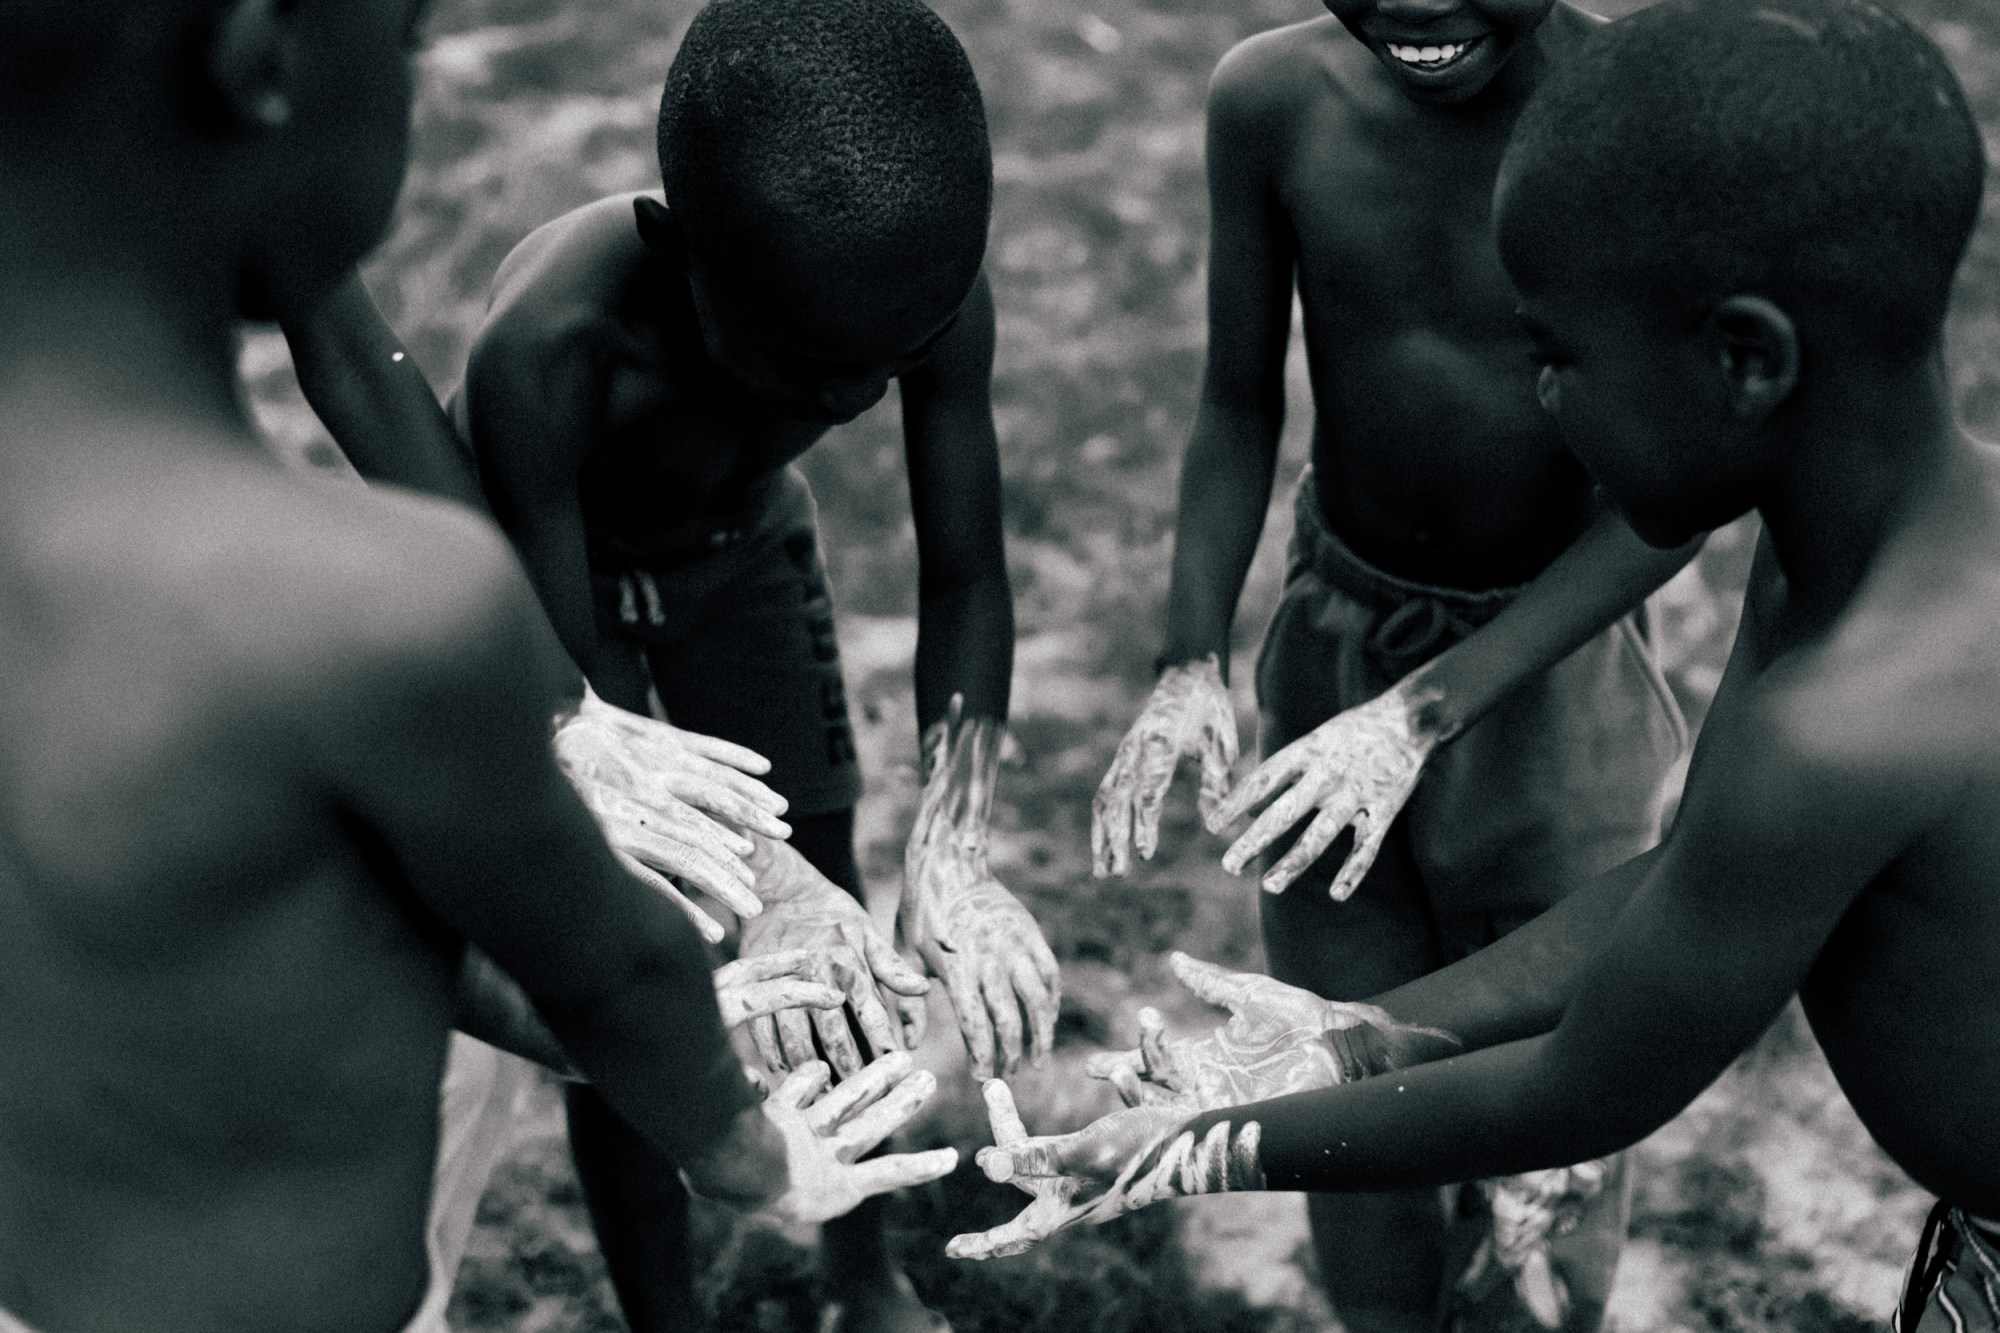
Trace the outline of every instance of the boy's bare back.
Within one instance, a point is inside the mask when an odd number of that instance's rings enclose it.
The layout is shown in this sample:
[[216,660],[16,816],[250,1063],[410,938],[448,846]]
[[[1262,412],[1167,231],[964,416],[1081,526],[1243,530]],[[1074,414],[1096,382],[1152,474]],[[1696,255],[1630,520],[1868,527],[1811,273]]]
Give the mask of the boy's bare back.
[[366,807],[393,791],[400,739],[381,732],[430,703],[441,675],[469,688],[517,581],[496,538],[446,507],[340,487],[303,488],[249,442],[117,421],[48,423],[39,466],[11,459],[0,520],[0,641],[8,644],[9,688],[0,699],[7,853],[0,874],[0,1050],[11,1075],[0,1108],[0,1304],[50,1328],[390,1328],[407,1316],[426,1280],[421,1239],[435,1149],[436,1099],[461,940],[412,898]]
[[[1234,49],[1217,70],[1211,99],[1212,263],[1232,270],[1211,288],[1212,343],[1249,348],[1211,371],[1250,384],[1280,374],[1295,266],[1317,419],[1312,459],[1330,524],[1364,558],[1403,577],[1455,587],[1480,588],[1527,582],[1575,539],[1591,518],[1589,478],[1564,450],[1522,370],[1529,349],[1513,316],[1513,296],[1493,243],[1489,215],[1493,178],[1522,96],[1496,86],[1464,109],[1420,105],[1390,83],[1379,58],[1331,16],[1252,37]],[[1560,3],[1532,39],[1560,47],[1596,21]],[[1540,50],[1518,51],[1500,79],[1524,81]]]

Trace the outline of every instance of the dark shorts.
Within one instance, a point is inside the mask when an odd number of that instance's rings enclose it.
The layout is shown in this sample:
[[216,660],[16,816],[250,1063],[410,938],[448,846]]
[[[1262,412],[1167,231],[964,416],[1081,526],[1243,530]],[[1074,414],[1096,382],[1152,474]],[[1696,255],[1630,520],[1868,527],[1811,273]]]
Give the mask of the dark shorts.
[[[1434,753],[1391,838],[1413,866],[1423,902],[1404,905],[1410,928],[1430,931],[1437,951],[1432,967],[1457,959],[1538,915],[1576,885],[1649,848],[1659,837],[1666,779],[1687,746],[1686,726],[1652,655],[1642,614],[1626,616],[1538,678],[1523,685],[1466,732]],[[1301,481],[1286,583],[1256,667],[1262,753],[1266,756],[1340,712],[1368,701],[1496,616],[1516,595],[1512,589],[1475,593],[1416,585],[1362,563],[1326,526],[1310,472]],[[1281,897],[1324,899],[1344,841]],[[1382,886],[1367,882],[1346,905],[1327,904],[1336,915]]]
[[790,816],[807,816],[852,808],[860,797],[861,783],[838,654],[830,590],[819,547],[815,503],[805,480],[794,468],[784,471],[762,510],[736,526],[711,530],[705,546],[682,559],[642,567],[592,542],[592,578],[599,634],[623,636],[642,646],[659,701],[672,724],[748,746],[772,761],[768,784],[790,802]]

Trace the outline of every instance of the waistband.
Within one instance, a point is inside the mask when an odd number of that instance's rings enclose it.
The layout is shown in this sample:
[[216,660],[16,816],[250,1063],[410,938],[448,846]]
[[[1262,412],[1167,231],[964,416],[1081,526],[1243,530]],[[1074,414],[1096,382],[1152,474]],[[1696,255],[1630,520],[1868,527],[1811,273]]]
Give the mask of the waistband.
[[586,535],[588,560],[593,569],[614,574],[641,571],[667,575],[703,559],[752,542],[768,534],[817,521],[816,505],[804,476],[792,465],[779,470],[745,506],[732,512],[687,525],[686,536],[671,542],[628,543],[601,530],[601,525],[590,525]]
[[1483,627],[1519,595],[1523,585],[1481,590],[1467,590],[1423,583],[1384,572],[1355,554],[1327,523],[1312,466],[1301,473],[1295,500],[1293,559],[1304,564],[1331,586],[1381,611],[1392,612],[1413,601],[1431,602],[1472,628]]

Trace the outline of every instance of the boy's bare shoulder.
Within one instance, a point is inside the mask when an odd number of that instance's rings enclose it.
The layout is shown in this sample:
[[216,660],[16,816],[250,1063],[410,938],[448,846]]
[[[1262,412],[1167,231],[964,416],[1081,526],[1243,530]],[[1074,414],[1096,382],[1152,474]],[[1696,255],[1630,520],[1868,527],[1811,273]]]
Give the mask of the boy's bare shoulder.
[[1841,621],[1772,684],[1773,714],[1784,719],[1786,736],[1801,750],[1852,771],[1888,775],[1894,780],[1950,781],[2000,773],[2000,524],[1990,539],[1956,543],[1950,551],[1933,546],[1922,533],[1905,542],[1883,568],[1871,575]]
[[634,224],[633,192],[602,199],[574,210],[538,227],[512,249],[497,270],[486,314],[473,345],[472,359],[502,362],[512,368],[537,363],[603,340],[628,297],[627,286],[645,253]]
[[1257,34],[1238,43],[1219,61],[1211,81],[1211,115],[1222,114],[1238,119],[1266,120],[1291,117],[1319,100],[1343,95],[1345,81],[1354,76],[1350,49],[1359,47],[1335,18],[1325,16]]
[[329,719],[382,700],[385,692],[417,684],[429,673],[477,674],[487,653],[527,614],[522,578],[502,537],[484,520],[460,506],[387,487],[361,487],[301,479],[277,466],[231,459],[176,467],[143,494],[102,504],[92,518],[103,534],[93,564],[125,581],[131,607],[150,620],[185,627],[171,637],[182,667],[205,667],[217,688],[234,691],[245,705],[263,701],[281,710],[300,704]]

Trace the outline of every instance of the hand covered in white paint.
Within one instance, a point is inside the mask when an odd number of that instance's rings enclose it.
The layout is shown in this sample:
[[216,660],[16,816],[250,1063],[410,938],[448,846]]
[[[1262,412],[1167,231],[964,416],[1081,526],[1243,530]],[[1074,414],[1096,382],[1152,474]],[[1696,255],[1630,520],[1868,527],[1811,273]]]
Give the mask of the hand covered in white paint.
[[849,1025],[850,1013],[873,1057],[916,1046],[922,1035],[923,1000],[931,984],[898,954],[858,901],[827,879],[788,844],[760,839],[751,859],[763,911],[743,924],[738,961],[764,961],[805,951],[821,962],[838,996],[833,1006],[786,1006],[751,1017],[751,1034],[769,1070],[798,1070],[823,1055],[843,1079],[859,1072],[865,1063]]
[[984,1088],[996,1146],[979,1150],[977,1161],[990,1180],[1013,1183],[1031,1196],[1031,1203],[1013,1219],[987,1231],[957,1235],[946,1246],[952,1258],[985,1259],[1018,1255],[1051,1235],[1080,1221],[1099,1223],[1167,1198],[1264,1188],[1264,1176],[1257,1156],[1259,1125],[1219,1123],[1198,1140],[1186,1127],[1190,1114],[1174,1107],[1141,1107],[1113,1113],[1072,1134],[1044,1137],[1028,1137],[1005,1083],[993,1079]]
[[1112,1082],[1128,1106],[1169,1105],[1188,1113],[1247,1104],[1292,1093],[1343,1083],[1457,1053],[1462,1044],[1442,1031],[1402,1024],[1377,1006],[1329,1001],[1307,991],[1258,974],[1231,972],[1176,951],[1168,962],[1181,981],[1201,999],[1232,1012],[1227,1025],[1202,1038],[1168,1038],[1157,1010],[1140,1010],[1141,1044],[1137,1050],[1096,1054],[1086,1062],[1086,1073]]
[[714,971],[713,984],[723,1025],[726,1029],[786,1010],[837,1010],[846,1002],[843,992],[833,986],[833,970],[824,956],[805,949],[795,949],[732,961]]
[[959,722],[959,700],[954,699],[950,718],[933,726],[924,741],[930,770],[906,851],[904,895],[899,910],[899,932],[946,986],[977,1078],[987,1079],[1017,1066],[1024,1056],[1024,1011],[1034,1062],[1045,1063],[1052,1051],[1061,990],[1057,963],[1030,912],[989,873],[986,840],[1002,729],[989,718]]
[[1378,853],[1395,817],[1410,797],[1429,755],[1443,737],[1421,722],[1427,699],[1407,680],[1373,700],[1339,714],[1271,755],[1207,817],[1208,830],[1218,834],[1264,800],[1278,796],[1224,854],[1222,865],[1237,875],[1274,841],[1316,809],[1318,814],[1262,880],[1263,890],[1279,894],[1320,857],[1346,827],[1354,828],[1353,848],[1329,888],[1334,901],[1343,901],[1353,893]]
[[754,776],[770,770],[768,761],[742,746],[688,732],[602,702],[587,685],[579,709],[556,719],[553,748],[560,766],[594,815],[622,865],[674,901],[712,944],[722,938],[725,930],[665,877],[674,874],[714,897],[740,917],[754,917],[763,906],[753,891],[754,874],[744,859],[753,851],[744,831],[784,839],[790,828],[778,817],[787,803]]
[[1459,1283],[1461,1290],[1473,1290],[1493,1279],[1510,1280],[1525,1308],[1542,1328],[1560,1328],[1569,1311],[1569,1292],[1552,1265],[1550,1245],[1576,1228],[1589,1205],[1603,1189],[1611,1164],[1601,1159],[1569,1167],[1543,1170],[1478,1182],[1492,1212],[1493,1227],[1479,1246]]
[[844,1215],[867,1198],[935,1180],[950,1173],[958,1163],[957,1150],[947,1147],[923,1152],[885,1155],[865,1161],[858,1160],[908,1123],[936,1092],[936,1077],[927,1071],[914,1071],[909,1054],[896,1052],[881,1057],[853,1076],[829,1088],[831,1072],[825,1063],[813,1061],[790,1074],[762,1106],[764,1114],[783,1138],[789,1186],[768,1208],[780,1221],[812,1224]]
[[1199,809],[1208,818],[1228,793],[1231,767],[1239,754],[1235,715],[1216,655],[1163,670],[1141,714],[1122,741],[1093,801],[1091,833],[1094,874],[1098,877],[1127,874],[1133,848],[1148,861],[1156,853],[1164,799],[1183,755],[1198,755],[1201,765]]

